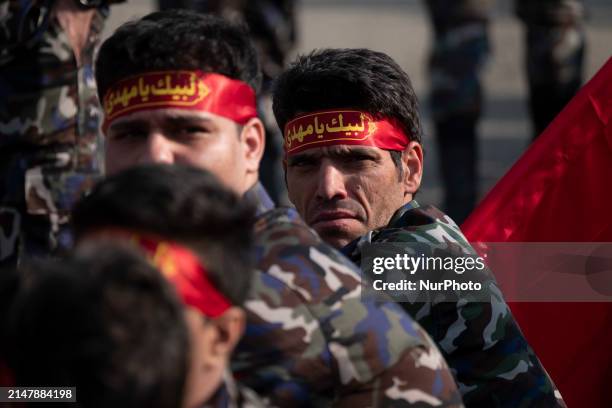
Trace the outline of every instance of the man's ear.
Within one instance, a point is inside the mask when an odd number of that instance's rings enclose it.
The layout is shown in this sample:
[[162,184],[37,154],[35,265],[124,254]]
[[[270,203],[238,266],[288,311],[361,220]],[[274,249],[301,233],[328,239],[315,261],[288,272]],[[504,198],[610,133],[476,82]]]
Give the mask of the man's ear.
[[262,121],[258,118],[252,118],[243,126],[240,137],[244,150],[244,156],[245,164],[248,174],[257,174],[259,170],[259,165],[263,155],[265,147],[265,127]]
[[423,150],[421,144],[415,141],[411,141],[402,153],[403,178],[404,190],[404,195],[414,195],[419,188],[421,183],[423,172]]
[[234,348],[244,333],[246,322],[246,316],[244,311],[238,307],[232,306],[222,315],[209,322],[217,327],[218,334],[211,350],[212,354],[229,359]]

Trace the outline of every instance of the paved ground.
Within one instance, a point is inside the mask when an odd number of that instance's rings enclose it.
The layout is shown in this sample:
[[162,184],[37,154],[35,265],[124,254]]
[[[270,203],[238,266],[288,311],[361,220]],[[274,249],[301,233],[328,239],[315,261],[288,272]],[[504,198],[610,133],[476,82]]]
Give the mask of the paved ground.
[[[395,58],[410,75],[423,105],[426,97],[425,57],[429,44],[429,31],[421,0],[303,0],[299,8],[299,21],[300,43],[296,52],[308,52],[314,48],[329,47],[366,47],[383,51]],[[482,122],[480,143],[481,157],[479,161],[481,191],[482,195],[505,173],[527,145],[530,131],[526,107],[526,88],[522,70],[522,28],[511,12],[511,0],[499,0],[492,31],[494,56],[487,69],[486,78],[487,105],[485,118]],[[587,69],[587,79],[612,55],[612,0],[586,0],[591,14],[587,29],[588,40]],[[437,153],[431,135],[428,113],[424,106],[426,129],[425,145],[426,151],[425,176],[421,197],[422,202],[438,203],[442,193],[437,170]],[[128,0],[127,4],[114,7],[106,31],[107,35],[122,22],[135,18],[153,10],[156,3],[150,0]]]

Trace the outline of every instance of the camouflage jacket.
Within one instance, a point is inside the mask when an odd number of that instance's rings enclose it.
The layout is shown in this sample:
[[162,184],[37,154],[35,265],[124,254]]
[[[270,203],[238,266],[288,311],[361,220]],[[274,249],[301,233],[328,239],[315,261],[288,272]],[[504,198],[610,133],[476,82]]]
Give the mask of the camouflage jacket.
[[100,165],[101,152],[97,148],[101,141],[99,126],[101,118],[93,73],[93,60],[95,47],[99,43],[107,8],[99,8],[94,15],[85,45],[81,51],[81,66],[77,67],[75,56],[67,36],[53,12],[53,1],[32,1],[0,0],[0,147],[21,146],[35,147],[55,145],[66,145],[74,155],[71,164],[83,170],[97,171]]
[[[95,10],[84,46],[80,49],[81,63],[79,67],[69,40],[56,15],[53,0],[0,0],[0,210],[4,216],[14,217],[16,228],[9,228],[13,223],[10,219],[0,226],[1,234],[10,235],[12,242],[17,238],[12,230],[20,231],[24,226],[23,217],[30,216],[49,219],[50,227],[41,221],[30,227],[32,231],[24,232],[22,253],[29,255],[53,251],[70,245],[70,238],[64,231],[70,208],[102,176],[102,136],[98,128],[102,117],[97,97],[93,69],[94,50],[99,42],[108,8],[106,4],[119,1],[109,0]],[[12,258],[18,249],[16,245],[0,249],[0,259]]]
[[[484,269],[483,292],[479,294],[478,301],[462,298],[455,302],[434,300],[426,302],[401,303],[405,310],[416,319],[431,336],[442,352],[456,379],[467,407],[565,407],[560,394],[524,337],[512,315],[490,270]],[[477,255],[457,225],[447,216],[432,206],[422,207],[414,200],[397,210],[386,228],[373,231],[350,243],[342,251],[360,266],[362,262],[363,250],[368,243],[392,243],[396,249],[399,243],[413,244],[424,243],[436,245],[436,252],[442,246],[442,253],[455,254],[458,247],[464,255]],[[405,251],[411,251],[407,245]]]
[[339,406],[344,407],[421,407],[434,406],[457,407],[463,406],[451,373],[437,348],[423,329],[395,303],[370,301],[361,298],[361,278],[359,270],[345,257],[322,241],[299,217],[294,209],[274,207],[262,186],[258,185],[246,194],[258,207],[258,221],[255,228],[255,244],[258,269],[246,306],[248,323],[246,333],[234,354],[233,370],[239,380],[263,396],[270,398],[272,404],[285,407]]

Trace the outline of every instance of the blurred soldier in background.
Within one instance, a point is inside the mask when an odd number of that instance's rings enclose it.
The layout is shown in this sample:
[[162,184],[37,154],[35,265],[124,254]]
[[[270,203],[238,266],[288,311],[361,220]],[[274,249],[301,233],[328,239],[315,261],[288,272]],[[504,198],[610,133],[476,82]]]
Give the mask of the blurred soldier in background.
[[0,263],[14,266],[21,254],[44,255],[55,252],[70,245],[71,240],[66,227],[68,212],[72,204],[93,182],[102,172],[102,167],[99,125],[101,116],[96,94],[93,72],[93,54],[100,37],[109,4],[125,0],[34,0],[28,1],[0,0]]
[[226,19],[244,23],[248,26],[259,55],[263,77],[262,89],[258,96],[258,102],[259,116],[263,119],[267,135],[264,156],[260,165],[260,180],[274,201],[278,204],[288,204],[286,189],[281,170],[282,149],[280,132],[275,122],[271,108],[271,88],[272,80],[278,76],[284,68],[286,59],[294,47],[296,40],[295,1],[289,0],[159,0],[159,9],[164,10],[174,8],[184,8],[206,13],[214,13],[220,15]]
[[[434,43],[429,62],[431,86],[431,106],[439,149],[442,177],[445,188],[444,206],[451,217],[461,223],[475,206],[477,195],[477,146],[476,127],[482,111],[482,97],[481,72],[489,54],[488,22],[494,4],[494,0],[426,0],[426,5],[433,25]],[[584,9],[582,0],[515,0],[515,12],[526,27],[526,68],[529,91],[529,103],[534,137],[541,133],[549,123],[579,89],[582,79],[585,34],[583,29]]]

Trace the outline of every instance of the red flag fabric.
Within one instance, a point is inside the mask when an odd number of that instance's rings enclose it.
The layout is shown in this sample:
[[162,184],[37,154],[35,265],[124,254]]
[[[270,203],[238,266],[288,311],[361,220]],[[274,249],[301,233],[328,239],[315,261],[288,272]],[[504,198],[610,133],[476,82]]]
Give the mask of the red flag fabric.
[[[461,227],[470,242],[612,242],[612,57],[604,66],[565,108],[477,207]],[[526,337],[560,390],[569,407],[612,407],[612,392],[609,388],[612,381],[612,303],[510,302],[510,306]]]

